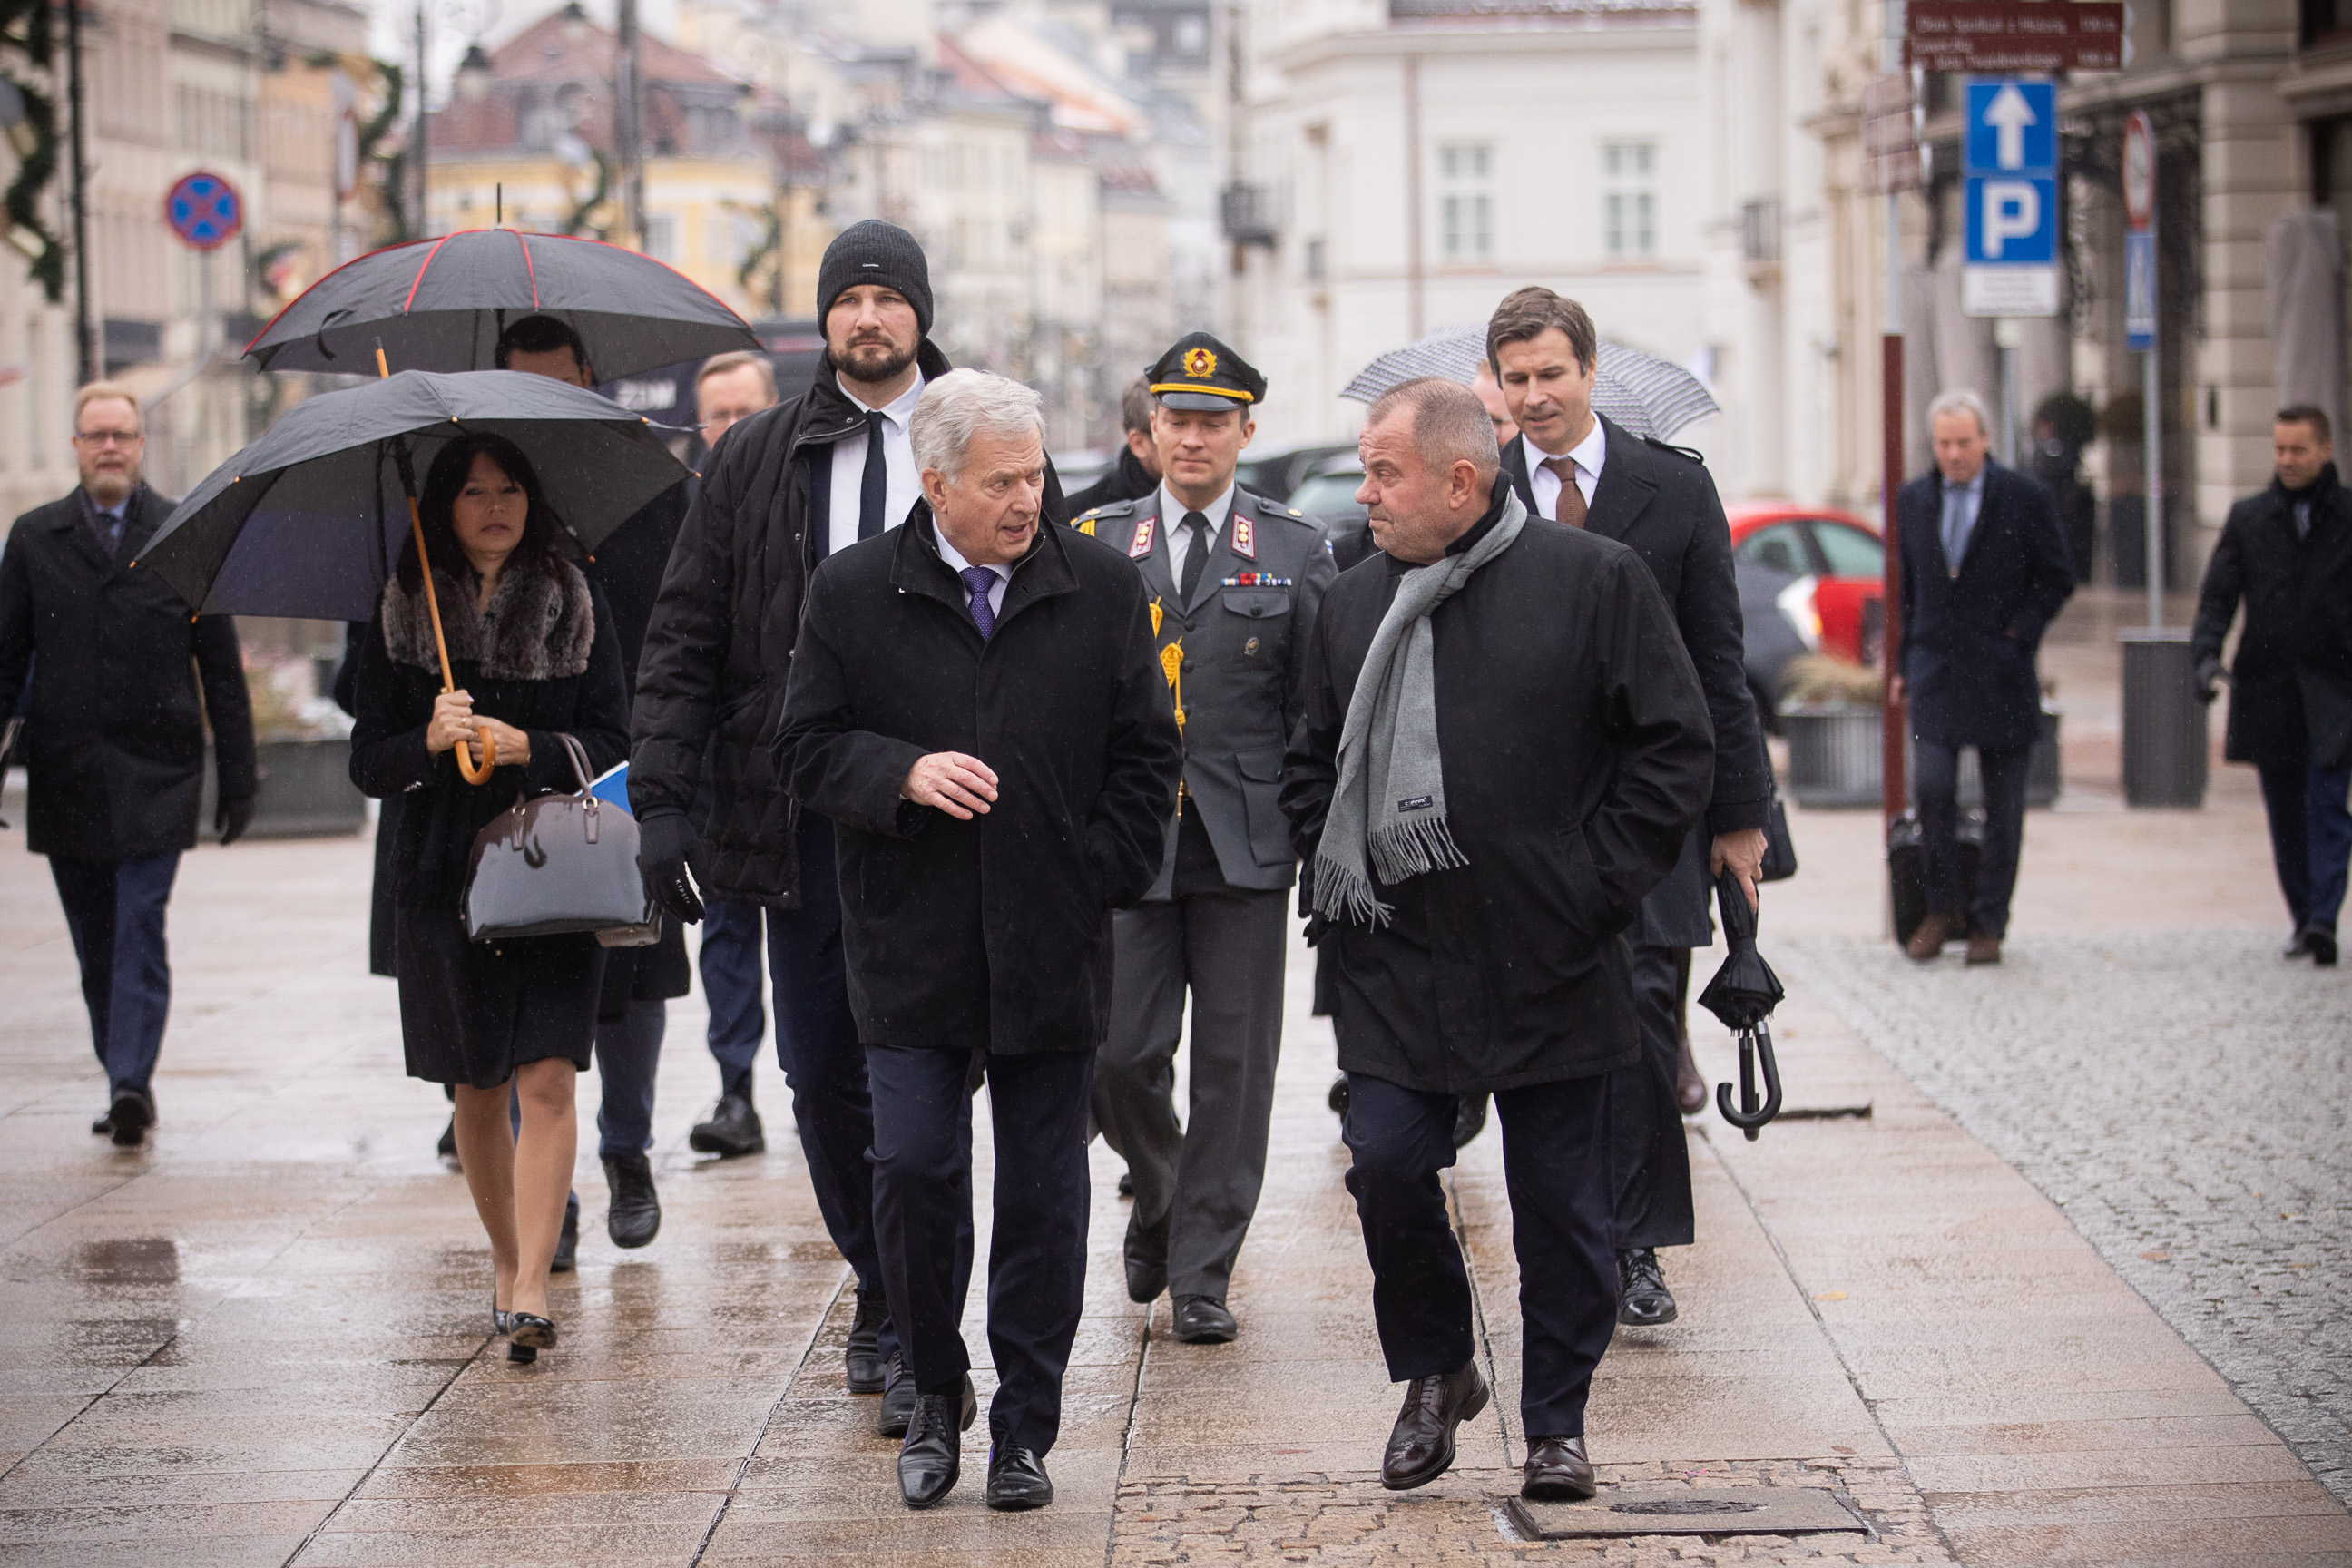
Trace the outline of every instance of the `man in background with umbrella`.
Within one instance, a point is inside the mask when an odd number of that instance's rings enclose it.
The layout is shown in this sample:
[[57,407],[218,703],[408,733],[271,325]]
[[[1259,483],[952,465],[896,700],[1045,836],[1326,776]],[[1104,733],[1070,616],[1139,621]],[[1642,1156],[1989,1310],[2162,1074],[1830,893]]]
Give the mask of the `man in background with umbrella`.
[[234,622],[226,615],[198,615],[153,572],[128,568],[175,505],[142,482],[142,416],[129,388],[101,381],[80,389],[76,400],[73,442],[81,484],[72,495],[18,517],[0,555],[0,693],[12,710],[31,679],[24,740],[28,778],[27,848],[48,857],[79,963],[96,1052],[109,1077],[110,1109],[91,1128],[122,1147],[137,1146],[157,1117],[152,1082],[171,1001],[164,913],[181,853],[195,845],[206,721],[212,730],[219,799],[214,826],[223,846],[239,837],[252,819],[257,774],[251,712]]
[[1538,286],[1507,296],[1488,323],[1488,355],[1521,436],[1506,448],[1502,465],[1529,512],[1626,543],[1642,558],[1673,613],[1676,630],[1705,692],[1716,745],[1713,781],[1702,832],[1691,835],[1669,876],[1647,895],[1632,932],[1633,1007],[1641,1024],[1643,1057],[1612,1075],[1611,1095],[1621,1292],[1618,1321],[1641,1328],[1675,1321],[1678,1309],[1664,1279],[1655,1249],[1695,1241],[1695,1210],[1677,1084],[1683,1041],[1682,1000],[1690,949],[1712,942],[1708,909],[1713,875],[1729,868],[1752,903],[1765,849],[1772,786],[1759,719],[1745,678],[1742,621],[1727,520],[1705,466],[1662,442],[1637,438],[1591,406],[1600,349],[1593,322],[1580,305]]

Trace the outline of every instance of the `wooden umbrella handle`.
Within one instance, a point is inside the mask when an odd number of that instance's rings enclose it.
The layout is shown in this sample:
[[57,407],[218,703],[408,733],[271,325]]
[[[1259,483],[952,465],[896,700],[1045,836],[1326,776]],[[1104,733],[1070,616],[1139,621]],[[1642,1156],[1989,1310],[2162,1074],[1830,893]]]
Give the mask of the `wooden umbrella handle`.
[[[447,650],[427,548],[423,531],[418,500],[413,494],[407,498],[412,519],[412,529],[444,682],[444,693],[456,689]],[[476,742],[481,749],[481,759],[477,764],[467,743],[461,742],[453,751],[460,773],[469,784],[479,785],[488,781],[496,765],[496,742],[492,736],[483,733]]]

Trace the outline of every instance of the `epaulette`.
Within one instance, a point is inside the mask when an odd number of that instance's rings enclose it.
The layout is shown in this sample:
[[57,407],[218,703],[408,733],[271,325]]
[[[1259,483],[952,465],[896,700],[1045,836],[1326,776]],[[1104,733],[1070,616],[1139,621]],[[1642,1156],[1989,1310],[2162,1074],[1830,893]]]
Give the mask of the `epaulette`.
[[1645,436],[1642,438],[1646,445],[1659,451],[1682,458],[1704,467],[1705,458],[1702,453],[1696,449],[1674,445],[1657,437]]
[[1100,507],[1093,509],[1082,516],[1091,518],[1115,518],[1129,515],[1138,503],[1139,499],[1150,499],[1147,497],[1108,502]]

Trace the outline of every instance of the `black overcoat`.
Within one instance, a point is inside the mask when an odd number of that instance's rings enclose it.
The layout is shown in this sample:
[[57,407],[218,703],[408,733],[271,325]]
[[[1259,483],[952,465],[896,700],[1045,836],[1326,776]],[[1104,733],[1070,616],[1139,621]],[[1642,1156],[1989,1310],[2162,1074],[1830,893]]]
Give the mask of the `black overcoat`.
[[1906,482],[1897,497],[1901,563],[1900,667],[1906,683],[1910,729],[1917,739],[1952,745],[2029,747],[2039,736],[2041,700],[2034,657],[2046,626],[2073,592],[2074,579],[2053,500],[2039,481],[1989,459],[1979,516],[1956,574],[1942,551],[1942,479],[1935,473]]
[[[1422,1090],[1459,1094],[1596,1075],[1639,1059],[1628,948],[1622,935],[1708,805],[1716,747],[1705,694],[1654,581],[1634,552],[1611,540],[1531,517],[1517,540],[1433,612],[1435,702],[1449,826],[1468,864],[1377,889],[1394,917],[1380,929],[1334,922],[1321,941],[1339,943],[1337,1029],[1339,1067]],[[1365,655],[1407,566],[1378,552],[1341,575],[1325,598],[1309,654],[1307,710],[1289,750],[1283,800],[1301,857],[1311,862],[1336,783],[1338,745]],[[1498,506],[1455,547],[1465,548],[1498,520]]]
[[69,859],[117,863],[190,849],[196,839],[207,719],[213,731],[220,797],[251,798],[257,782],[250,706],[234,622],[226,615],[200,616],[152,571],[129,565],[177,504],[142,483],[131,497],[118,549],[110,561],[85,519],[80,490],[17,518],[0,556],[0,708],[11,710],[32,674],[23,754],[28,773],[27,844],[32,851]]
[[[818,570],[802,621],[775,748],[797,803],[835,821],[850,1003],[865,1043],[1019,1054],[1094,1050],[1106,1034],[1112,968],[1111,910],[1140,900],[1158,875],[1182,757],[1168,686],[1157,661],[1144,582],[1124,555],[1073,530],[1045,526],[1013,572],[991,638],[981,638],[959,578],[940,555],[929,506],[919,504],[905,526],[836,553]],[[965,822],[900,798],[900,784],[918,758],[945,750],[976,756],[999,775],[999,797],[991,812]]]
[[2290,495],[2280,482],[2233,505],[2205,574],[2192,637],[2196,659],[2219,658],[2238,604],[2245,604],[2245,625],[2232,665],[2225,755],[2231,760],[2284,766],[2307,760],[2330,769],[2352,763],[2352,499],[2329,464],[2310,493],[2312,527],[2308,540],[2298,539]]

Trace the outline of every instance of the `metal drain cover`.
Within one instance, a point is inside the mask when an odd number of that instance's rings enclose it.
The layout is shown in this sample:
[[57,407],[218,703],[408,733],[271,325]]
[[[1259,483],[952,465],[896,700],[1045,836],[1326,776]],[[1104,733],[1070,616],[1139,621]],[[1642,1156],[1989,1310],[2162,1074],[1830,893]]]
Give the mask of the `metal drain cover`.
[[1512,1497],[1505,1500],[1515,1524],[1529,1539],[1549,1540],[1647,1535],[1793,1535],[1834,1532],[1867,1533],[1867,1527],[1835,1494],[1825,1489],[1793,1487],[1694,1488],[1690,1485],[1605,1486],[1596,1499],[1578,1503],[1547,1503]]

